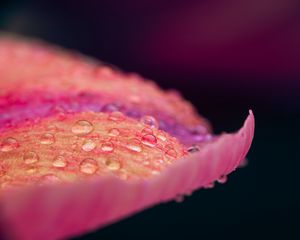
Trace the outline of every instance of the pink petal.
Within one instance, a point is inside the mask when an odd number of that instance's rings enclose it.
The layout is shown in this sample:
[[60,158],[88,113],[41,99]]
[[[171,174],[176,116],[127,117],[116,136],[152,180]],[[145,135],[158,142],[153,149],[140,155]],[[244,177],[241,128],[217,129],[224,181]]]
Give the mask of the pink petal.
[[251,144],[254,132],[254,117],[251,111],[243,127],[235,134],[223,134],[215,140],[207,144],[198,152],[189,156],[185,160],[176,162],[160,174],[146,180],[124,181],[110,176],[98,178],[90,181],[78,181],[72,184],[43,186],[23,188],[18,191],[3,192],[0,201],[2,238],[7,237],[15,239],[41,239],[48,240],[68,237],[84,233],[85,231],[94,230],[116,221],[159,203],[172,200],[177,196],[204,187],[236,169],[247,153]]

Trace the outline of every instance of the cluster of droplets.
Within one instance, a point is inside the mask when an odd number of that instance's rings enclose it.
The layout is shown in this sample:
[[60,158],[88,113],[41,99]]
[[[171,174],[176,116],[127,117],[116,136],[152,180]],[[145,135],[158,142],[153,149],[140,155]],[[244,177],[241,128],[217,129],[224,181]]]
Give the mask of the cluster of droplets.
[[[117,176],[126,180],[128,176],[126,167],[123,162],[116,154],[113,154],[116,149],[127,149],[129,154],[134,154],[138,162],[154,175],[159,174],[164,167],[183,155],[183,152],[192,153],[199,151],[198,146],[194,145],[186,149],[179,153],[174,147],[171,140],[163,131],[159,130],[159,123],[155,117],[147,115],[140,118],[140,126],[144,126],[134,134],[137,136],[129,136],[127,130],[127,135],[123,133],[123,128],[118,125],[123,122],[126,118],[121,112],[115,111],[111,111],[105,115],[107,120],[111,122],[111,128],[107,129],[105,137],[102,141],[94,135],[95,125],[91,122],[85,119],[78,120],[73,123],[70,130],[76,137],[76,142],[71,146],[75,151],[82,151],[88,154],[91,152],[95,153],[91,156],[87,156],[77,160],[78,164],[78,168],[80,172],[86,175],[92,175],[101,172],[103,165]],[[59,130],[56,125],[52,124],[46,127],[47,132],[38,137],[40,145],[51,147],[57,140],[56,132]],[[30,167],[27,168],[27,173],[32,174],[36,172],[36,164],[42,159],[37,152],[31,150],[22,153],[23,162]],[[69,157],[62,152],[57,155],[53,156],[51,164],[54,169],[67,169],[70,163]],[[19,141],[12,137],[8,137],[1,142],[0,149],[1,152],[9,152],[20,147]],[[49,179],[60,178],[54,174],[47,174],[44,180]],[[97,154],[107,154],[100,159]],[[60,121],[66,120],[66,116],[63,118],[58,117]],[[149,151],[150,157],[147,156]],[[133,132],[137,130],[132,129]],[[154,155],[150,155],[154,152]]]

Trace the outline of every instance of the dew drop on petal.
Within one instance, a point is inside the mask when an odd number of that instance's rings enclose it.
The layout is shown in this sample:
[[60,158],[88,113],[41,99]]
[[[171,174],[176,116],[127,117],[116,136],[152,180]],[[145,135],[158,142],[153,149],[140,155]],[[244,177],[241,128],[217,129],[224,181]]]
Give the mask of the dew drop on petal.
[[114,150],[114,146],[113,143],[108,141],[109,142],[106,142],[102,143],[101,148],[102,151],[105,152],[112,152]]
[[23,156],[23,161],[24,159],[25,164],[31,164],[35,163],[39,161],[39,157],[38,154],[33,151],[28,151],[30,152],[25,152]]
[[108,117],[109,120],[117,122],[122,121],[125,119],[125,115],[124,117],[123,113],[117,111],[115,112],[111,112]]
[[58,156],[57,156],[54,160],[52,164],[54,167],[61,168],[65,167],[67,164],[67,163],[64,157],[60,155]]
[[179,194],[175,197],[174,201],[175,199],[175,202],[180,203],[184,201],[184,195]]
[[194,153],[199,151],[199,147],[197,145],[193,145],[186,150],[190,153]]
[[137,139],[132,139],[128,140],[128,141],[126,145],[126,148],[135,152],[141,152],[142,150],[141,141]]
[[49,133],[46,133],[42,135],[40,141],[41,144],[48,145],[53,144],[55,142],[55,138],[53,134]]
[[98,167],[98,165],[96,161],[97,160],[95,160],[91,158],[86,158],[88,159],[84,159],[80,164],[80,170],[82,173],[89,174],[93,174],[97,171]]
[[78,121],[73,125],[72,130],[73,133],[80,136],[86,135],[92,132],[94,128],[92,124],[88,121],[84,120],[80,120]]
[[114,170],[119,170],[121,167],[121,162],[120,164],[119,160],[112,158],[107,160],[106,159],[105,165],[109,168],[107,169]]
[[216,183],[212,182],[207,184],[203,187],[206,189],[210,189],[214,187],[216,185],[214,184]]
[[152,134],[147,134],[141,137],[143,138],[141,140],[143,144],[150,147],[154,147],[156,145],[157,141],[156,137]]
[[59,182],[61,181],[60,178],[53,174],[45,174],[47,175],[43,175],[41,179],[42,184],[53,183]]
[[152,128],[158,128],[159,126],[158,121],[152,116],[146,115],[144,116],[139,120],[143,123],[151,127]]
[[87,151],[85,152],[93,151],[91,150],[95,149],[96,145],[97,144],[93,141],[89,139],[87,140],[85,140],[82,146],[82,150]]
[[227,176],[226,175],[222,175],[217,181],[218,183],[223,184],[227,182]]
[[108,133],[109,136],[117,136],[121,133],[120,132],[117,128],[113,128],[109,130]]
[[9,138],[4,139],[0,146],[0,150],[3,152],[9,152],[19,147],[19,143],[18,142],[15,138],[7,137]]

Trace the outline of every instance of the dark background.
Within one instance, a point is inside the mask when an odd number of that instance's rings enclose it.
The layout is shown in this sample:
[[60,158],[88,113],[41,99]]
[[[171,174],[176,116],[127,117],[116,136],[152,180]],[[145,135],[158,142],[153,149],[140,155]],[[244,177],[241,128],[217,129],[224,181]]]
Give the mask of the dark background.
[[299,197],[300,159],[299,155],[300,111],[300,2],[296,0],[254,0],[250,1],[234,0],[225,1],[163,0],[133,0],[129,1],[113,0],[90,0],[82,1],[63,0],[59,1],[5,1],[0,3],[0,30],[7,31],[40,38],[59,45],[76,50],[117,66],[126,71],[136,72],[157,82],[162,88],[176,88],[198,108],[199,112],[208,118],[212,123],[216,132],[238,130],[247,114],[249,108],[253,109],[256,119],[256,128],[254,141],[248,157],[250,165],[231,174],[228,182],[224,185],[217,184],[214,189],[198,191],[181,203],[172,202],[154,207],[115,224],[75,239],[118,239],[123,238],[142,239],[254,239],[279,237],[283,239],[299,239]]

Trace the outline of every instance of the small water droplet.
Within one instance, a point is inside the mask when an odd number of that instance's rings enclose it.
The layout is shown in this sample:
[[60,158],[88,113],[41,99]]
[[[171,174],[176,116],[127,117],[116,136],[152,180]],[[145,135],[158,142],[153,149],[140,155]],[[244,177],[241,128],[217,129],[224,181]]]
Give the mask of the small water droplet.
[[218,183],[223,184],[227,182],[227,176],[226,175],[222,175],[217,181]]
[[142,123],[147,125],[151,127],[152,128],[158,128],[159,126],[158,121],[153,116],[145,115],[147,116],[143,116],[140,120]]
[[212,182],[207,184],[203,187],[206,189],[210,189],[214,187],[216,185],[214,184],[216,183]]
[[81,136],[86,135],[92,132],[94,128],[93,129],[93,125],[88,121],[84,120],[80,120],[76,122],[72,128],[72,132],[77,135]]
[[53,144],[55,142],[55,138],[53,134],[49,133],[46,133],[42,135],[40,141],[41,144],[48,145]]
[[163,141],[166,141],[167,138],[166,137],[163,133],[159,133],[161,134],[157,135],[158,138]]
[[0,150],[3,152],[9,152],[19,147],[19,143],[18,142],[15,138],[7,137],[9,138],[4,139],[0,146]]
[[92,151],[94,148],[95,150],[96,144],[96,143],[90,139],[86,140],[85,140],[82,146],[82,149],[87,152]]
[[199,151],[199,147],[197,145],[193,145],[186,150],[190,153],[194,153]]
[[125,119],[125,115],[124,117],[123,113],[117,111],[115,112],[110,113],[108,118],[109,120],[118,122],[119,121],[123,121]]
[[142,150],[141,141],[137,139],[131,139],[127,142],[126,147],[126,148],[135,152],[141,152]]
[[37,168],[35,167],[31,167],[26,170],[26,171],[28,174],[32,174],[37,172]]
[[160,172],[156,170],[152,170],[151,172],[153,175],[157,175],[161,173]]
[[89,174],[93,174],[97,171],[98,167],[98,165],[96,161],[97,160],[95,160],[91,158],[86,158],[88,159],[84,159],[80,164],[80,170],[82,173]]
[[119,107],[116,105],[112,103],[110,103],[105,105],[104,105],[101,110],[103,112],[114,112],[119,111]]
[[54,167],[61,168],[65,167],[67,164],[67,163],[64,157],[60,155],[58,156],[57,156],[54,160],[52,164]]
[[47,175],[43,175],[41,179],[41,183],[43,184],[52,183],[60,182],[61,181],[60,178],[53,174],[45,174]]
[[48,131],[57,131],[57,127],[54,125],[49,125],[47,128]]
[[108,133],[110,137],[111,136],[117,136],[121,133],[120,132],[117,128],[113,128],[111,129],[110,129]]
[[111,158],[111,159],[106,160],[105,164],[106,164],[107,167],[111,170],[119,170],[121,167],[121,163],[116,159]]
[[174,159],[177,157],[177,153],[174,149],[170,148],[171,149],[168,149],[165,153],[167,157]]
[[143,144],[148,146],[153,147],[156,145],[157,141],[156,137],[154,135],[150,134],[147,134],[143,136],[141,140]]
[[113,143],[108,141],[108,142],[103,143],[101,146],[101,150],[105,152],[112,152],[114,150],[114,146]]
[[174,200],[176,201],[174,202],[180,203],[184,201],[184,195],[180,194],[176,195],[176,196]]
[[26,165],[27,164],[31,164],[36,163],[39,159],[39,158],[38,154],[32,151],[31,151],[24,153],[23,158],[23,159]]

